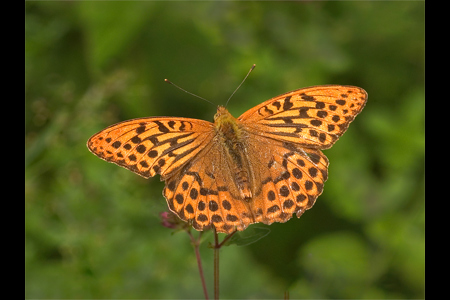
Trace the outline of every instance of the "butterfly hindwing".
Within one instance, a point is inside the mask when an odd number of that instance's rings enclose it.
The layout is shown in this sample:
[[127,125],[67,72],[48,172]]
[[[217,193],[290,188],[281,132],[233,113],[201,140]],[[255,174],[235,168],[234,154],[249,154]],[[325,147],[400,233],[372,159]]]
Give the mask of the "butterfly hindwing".
[[[302,148],[295,144],[277,141],[267,138],[259,136],[250,136],[250,144],[248,147],[248,153],[254,159],[262,162],[253,165],[253,172],[258,175],[257,185],[254,188],[255,192],[255,196],[252,200],[252,211],[255,218],[255,222],[261,222],[266,224],[270,224],[274,222],[285,222],[291,218],[294,212],[298,217],[305,211],[313,206],[317,197],[322,193],[324,183],[327,179],[328,158],[319,150],[307,148]],[[264,153],[261,153],[261,149],[264,149]]]
[[166,183],[163,194],[166,199],[171,210],[177,214],[180,218],[191,223],[194,228],[198,230],[203,230],[209,226],[214,225],[217,231],[230,233],[236,228],[243,231],[249,224],[254,223],[250,207],[247,202],[240,199],[238,190],[235,184],[233,169],[228,162],[223,147],[220,143],[211,143],[202,153],[193,159],[176,173],[165,179]]

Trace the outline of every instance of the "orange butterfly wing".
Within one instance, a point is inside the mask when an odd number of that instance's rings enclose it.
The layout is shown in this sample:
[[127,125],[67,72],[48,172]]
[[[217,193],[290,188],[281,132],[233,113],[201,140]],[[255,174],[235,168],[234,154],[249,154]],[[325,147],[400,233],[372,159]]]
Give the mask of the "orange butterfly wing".
[[367,93],[360,87],[335,85],[323,85],[305,88],[289,92],[273,98],[256,106],[242,114],[238,119],[257,132],[267,137],[282,141],[291,142],[310,148],[323,149],[329,149],[347,129],[349,125],[365,106],[367,99]]
[[210,142],[214,133],[213,123],[196,119],[180,118],[151,117],[149,118],[142,118],[125,121],[108,127],[94,135],[88,140],[87,145],[90,151],[102,159],[116,164],[132,171],[146,178],[152,177],[158,174],[164,177],[177,170],[202,151]]

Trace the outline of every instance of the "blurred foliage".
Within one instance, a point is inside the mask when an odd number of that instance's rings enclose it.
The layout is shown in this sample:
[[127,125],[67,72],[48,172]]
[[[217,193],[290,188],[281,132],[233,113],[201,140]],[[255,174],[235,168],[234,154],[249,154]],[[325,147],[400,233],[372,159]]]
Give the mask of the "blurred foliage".
[[[162,82],[166,78],[218,104],[223,104],[254,62],[256,68],[227,106],[235,116],[269,98],[301,87],[324,84],[345,84],[363,87],[370,94],[367,106],[332,149],[325,151],[331,163],[325,190],[312,210],[284,224],[257,225],[271,229],[268,235],[247,246],[232,245],[221,250],[221,298],[282,298],[286,290],[292,298],[424,298],[424,1],[247,2],[174,2],[26,1],[25,89],[26,93],[25,118],[26,297],[37,299],[203,298],[194,252],[187,234],[175,233],[160,225],[159,214],[168,208],[161,193],[164,184],[156,178],[146,180],[124,169],[100,160],[89,152],[85,145],[91,135],[111,124],[131,118],[162,115],[190,117],[211,120],[216,108]],[[201,249],[206,279],[212,296],[213,253],[207,246],[208,235]]]

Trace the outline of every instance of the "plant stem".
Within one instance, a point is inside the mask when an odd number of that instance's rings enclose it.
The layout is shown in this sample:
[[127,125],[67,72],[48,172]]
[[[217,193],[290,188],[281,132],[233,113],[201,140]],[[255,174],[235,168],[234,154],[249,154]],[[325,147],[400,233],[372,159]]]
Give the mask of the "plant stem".
[[[238,231],[235,231],[228,235],[219,243],[218,234],[215,228],[213,226],[214,236],[214,299],[217,300],[219,299],[219,254],[220,248]],[[202,284],[204,295],[206,300],[210,300],[209,299],[204,276],[199,249],[199,248],[203,231],[199,233],[198,239],[195,239],[189,229],[186,231],[189,236],[194,247],[200,276]]]
[[199,250],[200,242],[201,237],[203,232],[200,232],[197,240],[194,238],[190,231],[188,231],[188,234],[190,238],[192,243],[193,243],[197,261],[199,272],[202,284],[204,295],[206,300],[209,300],[208,294],[207,290],[204,276],[203,271],[200,254]]
[[219,245],[218,247],[220,248],[234,235],[237,231],[236,229],[235,231],[225,237]]
[[215,228],[214,229],[214,237],[215,241],[214,250],[214,299],[217,300],[219,299],[219,254],[220,246],[221,246],[218,241],[218,234]]

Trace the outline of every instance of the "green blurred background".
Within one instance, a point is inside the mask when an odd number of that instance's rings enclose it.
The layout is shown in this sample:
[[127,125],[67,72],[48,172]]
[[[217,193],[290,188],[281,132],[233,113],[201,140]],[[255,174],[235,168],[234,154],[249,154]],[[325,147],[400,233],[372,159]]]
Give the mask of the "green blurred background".
[[[26,124],[25,180],[26,244],[26,298],[104,299],[139,298],[203,298],[194,252],[187,235],[160,226],[159,213],[168,209],[161,192],[164,184],[157,177],[146,180],[120,167],[102,161],[88,151],[85,143],[91,135],[111,124],[133,118],[151,116],[180,116],[212,120],[216,108],[165,83],[165,78],[217,104],[223,104],[255,62],[256,68],[227,106],[236,117],[256,104],[282,93],[311,85],[340,84],[361,86],[369,93],[368,104],[333,148],[324,152],[330,160],[329,178],[315,206],[299,219],[295,217],[285,224],[259,225],[270,229],[270,234],[249,246],[229,246],[221,250],[221,298],[282,298],[287,290],[292,298],[424,298],[424,1],[381,2],[227,2],[26,2],[25,86],[26,90],[25,120]],[[206,280],[212,297],[213,253],[206,245],[213,239],[210,233],[201,248]]]

